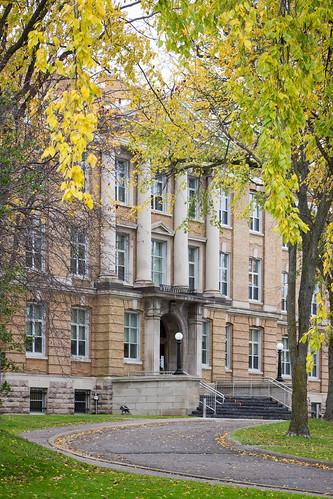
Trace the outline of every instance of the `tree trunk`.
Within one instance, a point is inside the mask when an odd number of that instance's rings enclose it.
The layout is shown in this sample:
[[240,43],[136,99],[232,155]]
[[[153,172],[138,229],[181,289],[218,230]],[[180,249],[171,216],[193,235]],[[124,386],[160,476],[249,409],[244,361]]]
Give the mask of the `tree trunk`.
[[306,351],[307,353],[307,344],[299,343],[296,319],[296,289],[297,267],[297,245],[289,245],[289,262],[288,285],[287,307],[288,313],[288,333],[292,373],[292,387],[293,391],[292,398],[292,411],[289,429],[287,435],[290,436],[298,435],[306,437],[310,436],[308,425],[307,396]]

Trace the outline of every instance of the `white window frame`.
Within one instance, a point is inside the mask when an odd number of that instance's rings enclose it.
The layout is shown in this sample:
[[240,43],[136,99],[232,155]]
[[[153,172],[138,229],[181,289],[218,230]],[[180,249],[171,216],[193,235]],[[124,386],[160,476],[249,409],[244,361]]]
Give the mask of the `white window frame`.
[[319,366],[320,368],[319,361],[319,350],[318,350],[314,353],[313,354],[313,368],[311,372],[309,372],[309,379],[312,380],[318,380],[320,379],[320,375]]
[[[122,232],[116,232],[116,270],[117,278],[122,281],[128,282],[129,253],[129,238],[128,234],[120,233]],[[120,240],[122,241],[124,247],[120,247]]]
[[281,308],[282,312],[287,312],[287,305],[288,285],[288,272],[283,271],[281,277],[282,275],[281,288]]
[[256,233],[262,233],[262,211],[260,207],[260,206],[255,199],[255,194],[254,192],[250,192],[250,223],[249,228],[250,226],[250,231]]
[[188,177],[187,189],[188,199],[188,214],[190,218],[194,219],[198,219],[199,213],[198,197],[199,185],[199,178],[193,177]]
[[317,297],[319,293],[319,287],[317,283],[316,282],[315,287],[311,301],[311,316],[317,316],[318,307],[317,302]]
[[282,341],[283,347],[281,354],[281,372],[282,376],[289,377],[291,377],[291,365],[290,356],[289,341],[288,337],[282,337]]
[[72,226],[71,229],[70,248],[71,246],[70,265],[70,271],[73,276],[82,277],[86,277],[88,273],[88,243],[87,230]]
[[[166,262],[167,246],[167,242],[162,240],[156,239],[152,239],[151,244],[151,278],[154,283],[158,285],[161,284],[166,284]],[[157,254],[156,250],[158,247],[161,248],[161,254]],[[156,270],[159,266],[159,262],[161,265],[161,270]]]
[[32,270],[39,271],[45,271],[45,225],[39,218],[35,218],[31,220],[31,226],[27,229],[26,240],[26,249],[25,253],[26,267]]
[[231,216],[230,199],[231,201],[230,189],[226,190],[220,190],[219,203],[219,220],[222,226],[229,227],[231,226]]
[[230,295],[230,253],[220,252],[219,257],[219,287],[220,293],[224,296],[229,297]]
[[[45,306],[41,303],[32,302],[28,302],[26,306],[26,335],[27,339],[26,356],[44,356],[45,354],[46,323],[45,316]],[[40,341],[40,346],[37,346],[37,339],[39,343]]]
[[231,326],[230,324],[226,324],[225,331],[225,369],[227,370],[231,370]]
[[262,338],[261,339],[262,333],[261,329],[257,328],[250,328],[249,337],[249,372],[261,372],[262,354],[261,350]]
[[209,321],[203,321],[202,328],[202,365],[206,367],[210,366],[210,325]]
[[198,290],[199,276],[199,247],[189,246],[188,249],[188,253],[189,275],[189,288],[190,290],[194,291]]
[[[249,301],[256,302],[261,302],[261,260],[257,258],[251,257],[249,259]],[[255,264],[258,268],[253,268]]]
[[[72,307],[71,312],[71,357],[80,359],[81,358],[85,359],[89,358],[89,310],[85,308],[81,307]],[[79,316],[80,312],[84,312],[84,319],[81,321]],[[81,353],[82,346],[84,346],[84,353]]]
[[141,317],[140,313],[131,311],[125,311],[124,316],[124,360],[128,362],[140,360],[140,323]]
[[[30,387],[30,408],[29,412],[32,414],[45,414],[46,410],[46,389],[44,388],[36,388],[32,387],[31,389]],[[39,394],[40,394],[40,398],[39,400],[35,400],[36,402],[40,402],[42,407],[40,411],[35,410],[31,410],[31,405],[32,399],[31,397],[32,393]]]
[[167,207],[166,199],[167,191],[167,179],[165,174],[154,179],[151,188],[151,206],[152,210],[160,212],[165,212]]
[[118,203],[122,203],[124,204],[128,203],[128,192],[129,170],[129,161],[123,158],[117,157],[115,159],[115,199]]

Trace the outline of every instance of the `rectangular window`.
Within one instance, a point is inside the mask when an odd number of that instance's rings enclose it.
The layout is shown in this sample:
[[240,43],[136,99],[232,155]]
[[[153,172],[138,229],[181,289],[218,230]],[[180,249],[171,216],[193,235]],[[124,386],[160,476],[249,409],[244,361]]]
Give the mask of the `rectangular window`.
[[227,253],[220,252],[219,267],[219,289],[222,295],[226,296],[230,296],[230,255]]
[[199,180],[200,179],[191,177],[189,178],[188,179],[188,213],[190,218],[198,218],[198,196],[199,184]]
[[124,358],[130,360],[139,360],[140,356],[139,354],[140,338],[140,314],[135,312],[125,312],[124,319]]
[[122,281],[128,281],[128,236],[123,234],[117,233],[116,238],[116,271],[118,279]]
[[249,336],[249,370],[254,371],[261,371],[261,330],[255,328],[251,328]]
[[198,248],[193,247],[189,247],[188,249],[189,271],[189,289],[193,291],[198,289]]
[[72,227],[71,230],[71,264],[70,266],[72,274],[78,276],[85,276],[87,273],[88,258],[88,254],[87,235],[85,230]]
[[156,240],[152,240],[151,266],[152,277],[152,281],[156,284],[166,284],[166,242]]
[[317,301],[317,297],[319,293],[319,287],[317,283],[315,286],[314,294],[313,292],[311,303],[311,314],[312,316],[316,316],[317,314],[317,306],[318,308]]
[[288,273],[286,272],[282,272],[282,277],[281,296],[281,310],[285,312],[287,311],[287,304],[288,284]]
[[290,355],[289,344],[289,340],[287,337],[283,337],[282,340],[283,347],[282,352],[281,363],[281,367],[282,375],[287,376],[291,376],[291,370]]
[[75,390],[74,401],[74,412],[76,413],[80,413],[85,414],[89,412],[89,404],[90,392],[85,390]]
[[309,374],[309,378],[312,379],[319,379],[319,351],[318,351],[313,354],[313,368],[311,372]]
[[261,301],[261,260],[254,258],[250,258],[249,261],[249,300],[257,301]]
[[35,303],[28,303],[26,310],[26,351],[35,354],[45,354],[45,312],[44,305]]
[[27,230],[26,239],[26,267],[35,270],[44,270],[45,266],[45,240],[44,225],[40,219],[33,219],[30,226]]
[[89,351],[89,314],[88,310],[81,308],[72,308],[71,313],[71,355],[75,357],[88,357]]
[[231,217],[230,202],[230,190],[226,191],[220,190],[219,207],[219,220],[221,224],[226,226],[230,226]]
[[166,208],[166,198],[167,182],[165,176],[161,176],[153,180],[153,183],[151,189],[151,208],[154,210],[163,212]]
[[210,364],[209,345],[210,341],[209,326],[209,321],[205,321],[203,322],[202,331],[202,364],[207,366]]
[[45,413],[46,409],[46,391],[45,389],[35,388],[31,388],[30,391],[30,413]]
[[115,165],[115,200],[124,203],[128,202],[127,201],[127,189],[129,177],[129,170],[128,161],[120,158],[116,158]]
[[250,194],[250,230],[254,232],[258,232],[261,233],[262,231],[262,212],[260,206],[256,200],[255,195],[252,191]]
[[228,370],[232,369],[231,368],[231,326],[227,324],[225,330],[225,368]]

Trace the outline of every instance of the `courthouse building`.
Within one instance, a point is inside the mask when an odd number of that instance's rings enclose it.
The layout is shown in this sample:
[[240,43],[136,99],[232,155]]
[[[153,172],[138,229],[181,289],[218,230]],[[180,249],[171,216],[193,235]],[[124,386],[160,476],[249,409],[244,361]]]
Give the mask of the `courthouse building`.
[[[231,211],[232,192],[221,192],[214,197],[215,207],[222,229],[210,221],[211,214],[203,218],[195,201],[197,189],[209,187],[209,176],[199,178],[187,173],[176,179],[164,176],[156,178],[149,189],[140,188],[150,172],[143,169],[135,183],[131,181],[132,164],[130,155],[125,148],[119,147],[103,157],[102,166],[90,175],[89,187],[101,200],[102,217],[100,227],[92,226],[90,230],[76,230],[75,223],[70,230],[69,243],[64,239],[63,258],[68,260],[69,273],[63,265],[48,261],[49,256],[42,243],[43,232],[31,232],[26,262],[29,272],[38,272],[50,267],[64,286],[63,292],[58,286],[50,303],[42,289],[32,298],[27,293],[27,303],[18,320],[17,334],[30,339],[25,352],[16,352],[12,358],[22,369],[18,372],[3,375],[13,389],[3,400],[1,411],[17,413],[41,412],[50,413],[99,412],[118,413],[121,403],[129,405],[133,413],[178,414],[196,407],[198,400],[198,384],[200,380],[213,385],[218,380],[277,378],[277,343],[282,342],[282,375],[286,383],[292,383],[287,333],[286,301],[288,282],[288,252],[279,235],[273,233],[275,220],[254,202],[249,220],[238,218]],[[309,394],[312,404],[324,404],[327,388],[327,354],[321,351],[315,355],[314,369],[309,376]],[[177,363],[176,332],[182,332],[181,357],[184,376],[173,376]],[[249,185],[247,204],[261,187]],[[188,230],[179,227],[190,212]],[[183,399],[187,399],[187,406],[180,408]],[[154,403],[146,396],[153,393]]]

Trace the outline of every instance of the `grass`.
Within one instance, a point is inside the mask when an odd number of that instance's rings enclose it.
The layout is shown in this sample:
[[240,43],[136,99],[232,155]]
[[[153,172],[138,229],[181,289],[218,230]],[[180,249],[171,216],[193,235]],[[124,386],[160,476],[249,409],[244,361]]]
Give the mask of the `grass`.
[[209,497],[228,498],[245,497],[254,499],[267,497],[282,498],[295,498],[304,496],[297,494],[293,494],[271,491],[264,491],[227,486],[146,476],[129,473],[122,473],[108,469],[90,466],[27,441],[16,435],[21,432],[35,429],[84,423],[111,421],[125,419],[120,417],[108,416],[13,416],[5,415],[0,421],[0,495],[2,499],[11,497],[20,498],[82,498],[146,498],[191,497],[198,498]]
[[303,457],[333,462],[333,423],[317,419],[309,419],[309,426],[311,437],[310,439],[299,437],[286,437],[289,425],[289,421],[278,423],[241,429],[233,433],[232,437],[243,444],[248,445],[255,445],[261,448],[292,455],[293,456]]

